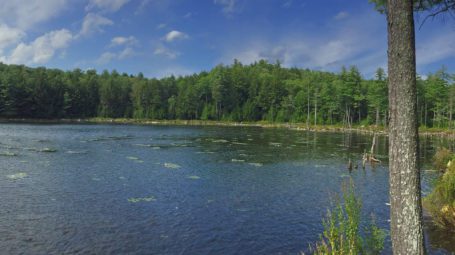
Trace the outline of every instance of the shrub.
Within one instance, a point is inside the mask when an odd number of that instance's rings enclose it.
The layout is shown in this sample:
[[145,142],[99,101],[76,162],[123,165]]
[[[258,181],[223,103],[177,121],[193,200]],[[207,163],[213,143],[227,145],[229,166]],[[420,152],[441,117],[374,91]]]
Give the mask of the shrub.
[[450,150],[446,148],[438,148],[433,158],[433,166],[437,169],[442,171],[446,169],[448,163],[452,158],[453,156]]
[[452,232],[455,232],[455,161],[452,161],[449,167],[447,167],[446,171],[440,178],[436,183],[434,188],[432,192],[425,198],[423,203],[424,207],[428,210],[432,217],[433,221],[436,225]]
[[351,179],[349,184],[344,186],[343,197],[344,203],[338,202],[333,210],[328,210],[326,218],[323,222],[324,229],[323,233],[320,237],[320,241],[310,248],[311,252],[314,254],[350,254],[354,255],[361,254],[379,254],[383,248],[386,235],[384,230],[378,228],[373,217],[369,224],[365,230],[365,238],[362,238],[360,229],[362,200],[354,194],[354,186]]

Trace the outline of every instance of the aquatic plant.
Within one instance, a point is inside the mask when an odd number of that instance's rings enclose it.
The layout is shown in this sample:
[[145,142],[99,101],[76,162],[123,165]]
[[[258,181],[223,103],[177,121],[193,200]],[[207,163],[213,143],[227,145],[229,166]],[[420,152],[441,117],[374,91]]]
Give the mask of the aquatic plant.
[[429,212],[432,217],[433,222],[438,226],[452,232],[455,232],[455,160],[453,159],[447,163],[445,173],[436,181],[435,186],[433,190],[428,196],[424,198],[423,203],[424,208]]
[[153,196],[149,196],[147,197],[132,198],[128,198],[128,202],[132,203],[147,202],[156,201],[156,198]]
[[164,167],[172,169],[176,169],[181,168],[181,166],[177,164],[171,163],[164,163]]
[[70,151],[66,151],[65,153],[70,154],[86,154],[89,152],[85,150],[81,151],[77,151],[69,150]]
[[261,167],[264,165],[261,163],[247,163],[250,165],[257,167]]
[[230,141],[223,139],[216,139],[218,140],[214,140],[211,142],[216,143],[227,143]]
[[38,151],[42,152],[49,153],[57,152],[57,150],[52,148],[44,148]]
[[6,151],[8,152],[0,152],[0,156],[13,157],[18,156],[18,154],[12,152]]
[[9,175],[7,175],[7,179],[8,178],[12,180],[15,180],[22,179],[28,176],[27,173],[21,172],[18,173]]
[[378,228],[373,217],[369,224],[362,233],[360,226],[361,220],[361,211],[362,203],[360,198],[355,195],[352,179],[348,184],[344,185],[343,194],[343,202],[338,201],[334,209],[327,211],[327,215],[323,222],[324,230],[318,242],[314,245],[310,246],[310,251],[314,254],[348,254],[352,255],[363,254],[379,254],[383,248],[386,235],[384,230]]

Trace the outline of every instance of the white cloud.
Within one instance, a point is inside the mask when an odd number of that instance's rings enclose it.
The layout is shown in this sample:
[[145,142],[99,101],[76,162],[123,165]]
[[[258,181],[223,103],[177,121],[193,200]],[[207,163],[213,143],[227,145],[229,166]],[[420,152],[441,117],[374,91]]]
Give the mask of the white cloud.
[[188,35],[184,33],[179,31],[174,30],[170,32],[164,37],[164,40],[168,42],[172,42],[177,40],[181,40],[188,39],[189,37]]
[[168,25],[164,23],[160,23],[162,24],[158,24],[156,28],[158,29],[162,29],[166,27]]
[[[226,41],[224,47],[224,55],[219,61],[229,65],[233,60],[235,58],[246,64],[263,59],[273,62],[279,60],[284,66],[291,67],[295,66],[332,71],[338,71],[342,65],[357,65],[364,72],[373,72],[377,67],[384,66],[386,58],[386,46],[385,26],[381,16],[371,16],[369,12],[363,15],[359,15],[355,17],[348,17],[339,22],[334,23],[328,20],[326,26],[320,28],[324,33],[314,31],[311,33],[286,33],[279,35],[272,39],[254,38],[246,38],[242,40]],[[379,38],[378,35],[385,35]]]
[[152,0],[142,0],[135,12],[135,15],[141,14],[144,11],[151,1]]
[[116,58],[117,58],[117,54],[115,53],[109,52],[105,52],[100,56],[96,62],[98,65],[102,65],[106,64],[110,62]]
[[422,42],[417,41],[416,52],[416,61],[418,66],[422,66],[446,59],[455,58],[455,34],[453,31],[445,33],[439,30],[440,33],[431,35],[427,35],[425,40],[421,41]]
[[223,6],[223,11],[225,14],[229,14],[233,13],[237,11],[237,4],[238,0],[214,0],[214,4]]
[[293,0],[286,0],[282,6],[284,8],[288,8],[292,6],[293,2]]
[[339,12],[336,16],[335,14],[334,18],[336,20],[340,20],[345,19],[349,17],[349,13],[344,11]]
[[98,14],[90,13],[88,13],[85,17],[83,21],[82,26],[80,33],[80,35],[87,35],[91,34],[95,32],[103,32],[102,27],[107,26],[113,25],[114,23],[113,21]]
[[16,28],[12,28],[7,25],[3,24],[0,24],[0,54],[2,53],[4,49],[17,43],[25,36],[25,33],[21,30]]
[[95,62],[96,64],[100,65],[104,65],[114,60],[122,60],[133,57],[134,56],[137,54],[134,49],[130,47],[127,47],[122,50],[118,52],[104,52]]
[[174,59],[178,57],[180,54],[181,53],[172,50],[168,48],[163,45],[159,45],[155,48],[154,53],[154,55],[160,56],[164,56],[170,59]]
[[118,54],[118,59],[122,60],[124,59],[129,58],[135,55],[136,54],[133,48],[129,47],[126,47],[124,50],[119,53]]
[[49,32],[37,38],[29,44],[21,43],[12,51],[10,56],[4,56],[0,59],[5,63],[20,64],[43,64],[47,62],[59,51],[66,49],[74,38],[72,34],[67,29],[58,30]]
[[134,45],[138,43],[137,39],[133,36],[126,37],[118,36],[120,37],[115,37],[111,40],[111,44],[110,46],[112,47],[126,45]]
[[87,11],[92,10],[97,8],[98,9],[103,10],[101,11],[115,12],[119,10],[126,4],[131,1],[129,0],[89,0],[89,4],[85,7]]
[[16,27],[24,31],[29,29],[38,24],[49,20],[61,14],[64,9],[68,8],[70,0],[45,0],[47,1],[39,0],[2,0],[0,3],[1,4],[0,13],[0,23],[8,24],[13,27]]

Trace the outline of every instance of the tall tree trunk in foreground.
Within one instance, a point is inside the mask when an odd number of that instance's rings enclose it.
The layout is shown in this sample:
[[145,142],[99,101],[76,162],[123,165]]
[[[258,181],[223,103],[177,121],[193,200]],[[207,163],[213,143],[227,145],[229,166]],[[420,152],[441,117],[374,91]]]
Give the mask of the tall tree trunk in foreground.
[[391,233],[393,253],[406,255],[410,254],[417,255],[425,253],[423,235],[420,178],[418,162],[418,141],[416,81],[415,42],[413,11],[413,0],[387,0],[388,4],[387,20],[388,24],[388,63],[389,85],[389,109],[390,113],[389,136],[389,159],[391,214]]

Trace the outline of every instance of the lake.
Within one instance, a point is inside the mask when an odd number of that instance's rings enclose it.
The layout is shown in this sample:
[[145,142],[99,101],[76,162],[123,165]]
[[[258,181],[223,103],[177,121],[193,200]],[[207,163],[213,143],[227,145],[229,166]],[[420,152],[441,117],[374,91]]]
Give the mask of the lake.
[[[372,137],[367,135],[336,133],[317,133],[279,129],[240,127],[141,126],[131,125],[57,125],[0,124],[0,189],[1,193],[0,218],[0,249],[3,254],[298,254],[302,251],[308,252],[309,244],[316,242],[323,230],[322,219],[341,190],[342,183],[352,177],[358,194],[362,196],[364,220],[373,212],[380,227],[389,229],[387,146],[387,138],[379,136],[377,140],[377,157],[383,162],[374,168],[347,170],[348,158],[360,163],[363,151],[370,149]],[[438,146],[450,144],[444,139],[421,138],[421,153],[423,164],[422,193],[427,194],[437,173],[428,170],[432,168],[428,163]],[[455,251],[453,235],[439,232],[427,224],[426,237],[430,252],[436,254],[448,254]],[[389,254],[391,250],[388,237],[384,253]]]

